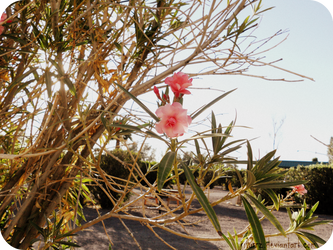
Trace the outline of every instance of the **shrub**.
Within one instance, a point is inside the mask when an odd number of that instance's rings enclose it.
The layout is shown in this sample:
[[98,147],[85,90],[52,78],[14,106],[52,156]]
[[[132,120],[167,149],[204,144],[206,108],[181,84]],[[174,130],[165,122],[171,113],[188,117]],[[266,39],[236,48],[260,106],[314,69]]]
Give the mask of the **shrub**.
[[[316,211],[318,213],[329,214],[333,214],[332,208],[333,204],[333,199],[332,195],[333,189],[333,165],[328,165],[314,164],[316,165],[294,167],[290,168],[286,174],[285,179],[288,180],[306,180],[309,182],[304,185],[308,192],[302,196],[298,194],[293,195],[296,203],[303,203],[304,199],[309,206],[313,206],[319,200],[319,205]],[[277,194],[286,197],[288,191],[293,189],[291,188],[283,188],[281,189],[273,189]],[[256,195],[261,194],[262,198],[266,200],[269,204],[273,204],[271,200],[267,194],[261,190],[257,190]],[[280,171],[284,171],[286,170],[281,168]]]
[[[142,172],[146,177],[150,184],[154,184],[154,183],[157,179],[157,167],[153,167],[156,166],[157,162],[153,162],[141,161],[139,163],[140,168]],[[173,183],[174,183],[174,180],[168,180],[170,181],[166,181],[163,187],[164,188],[171,188]],[[148,186],[148,184],[144,181],[142,179],[141,184],[144,186]]]
[[[109,155],[101,155],[101,161],[100,166],[103,171],[108,175],[126,180],[127,180],[130,173],[129,169],[118,161]],[[96,201],[100,204],[102,208],[107,209],[113,209],[113,203],[105,193],[99,186],[95,184],[90,186],[89,188],[91,192],[94,196]],[[111,153],[118,158],[126,163],[131,163],[133,162],[129,152],[119,149],[114,149]],[[109,189],[101,177],[98,173],[96,176],[99,181],[99,183],[106,191],[107,189],[115,201],[119,200],[121,194]],[[118,184],[125,184],[124,181],[113,179]],[[130,193],[126,193],[124,201],[125,201],[130,197]],[[117,189],[123,190],[124,189],[117,185],[112,185]],[[136,157],[136,153],[130,152],[135,157]]]
[[309,181],[305,186],[308,192],[304,196],[307,202],[310,206],[314,205],[319,200],[319,205],[316,212],[320,213],[329,214],[333,214],[332,208],[333,206],[333,199],[332,195],[333,191],[333,164],[329,165],[315,164],[316,165],[305,166],[299,166],[296,168],[290,168],[288,172],[287,177],[291,179],[305,180]]

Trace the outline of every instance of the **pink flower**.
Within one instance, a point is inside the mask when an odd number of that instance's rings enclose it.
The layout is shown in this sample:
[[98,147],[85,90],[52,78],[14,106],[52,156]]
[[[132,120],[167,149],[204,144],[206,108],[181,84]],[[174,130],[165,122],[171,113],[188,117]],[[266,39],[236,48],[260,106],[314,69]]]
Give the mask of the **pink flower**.
[[7,16],[6,13],[4,13],[0,11],[0,23],[1,23],[6,20]]
[[300,194],[301,195],[303,195],[307,193],[307,191],[304,186],[303,183],[302,185],[298,185],[293,187],[293,192],[296,192]]
[[187,87],[192,86],[192,82],[193,78],[189,79],[187,75],[181,72],[180,72],[173,74],[173,77],[168,77],[165,79],[165,83],[170,86],[176,98],[178,98],[180,94],[191,94],[191,92],[186,89]]
[[168,137],[173,138],[180,136],[182,136],[187,130],[192,121],[191,117],[187,115],[187,110],[182,108],[181,104],[175,101],[172,105],[168,104],[164,106],[162,106],[156,110],[156,115],[160,118],[161,118],[160,122],[157,123],[155,127],[158,133],[165,133]]
[[[0,23],[4,22],[7,18],[7,14],[5,13],[3,13],[0,20]],[[0,36],[4,30],[4,27],[2,26],[0,26]]]

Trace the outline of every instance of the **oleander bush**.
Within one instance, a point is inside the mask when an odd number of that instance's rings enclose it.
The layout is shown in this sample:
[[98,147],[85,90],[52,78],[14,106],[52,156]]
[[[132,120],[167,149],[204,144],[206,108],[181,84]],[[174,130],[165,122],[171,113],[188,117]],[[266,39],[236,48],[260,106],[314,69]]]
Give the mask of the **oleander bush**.
[[[305,185],[308,192],[304,195],[304,199],[306,199],[307,204],[314,205],[319,200],[319,205],[316,211],[319,213],[328,214],[333,214],[333,209],[332,211],[333,203],[333,195],[332,197],[333,189],[333,164],[328,165],[316,164],[315,165],[305,166],[299,166],[295,168],[290,168],[286,176],[290,180],[304,180],[308,181]],[[297,196],[294,198],[298,201],[302,200]]]

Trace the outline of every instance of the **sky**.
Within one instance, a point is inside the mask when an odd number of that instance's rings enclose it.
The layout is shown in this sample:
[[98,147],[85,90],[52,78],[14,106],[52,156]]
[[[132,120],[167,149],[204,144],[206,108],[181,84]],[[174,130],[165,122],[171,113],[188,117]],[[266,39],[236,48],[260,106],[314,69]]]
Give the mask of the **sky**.
[[[314,81],[306,79],[302,82],[265,81],[261,79],[238,76],[207,76],[193,79],[194,87],[207,87],[220,89],[226,91],[237,88],[237,90],[214,106],[195,121],[189,129],[190,134],[208,127],[197,125],[200,119],[209,118],[212,109],[216,115],[217,121],[224,126],[229,124],[237,116],[237,125],[251,127],[251,128],[238,127],[233,130],[233,139],[250,139],[254,157],[258,159],[273,149],[273,123],[284,121],[276,137],[275,144],[277,155],[283,160],[311,161],[314,157],[321,161],[328,161],[327,148],[322,143],[328,144],[331,136],[333,136],[333,103],[332,99],[333,89],[332,71],[333,67],[333,26],[332,15],[325,6],[315,1],[305,0],[264,0],[264,8],[275,6],[273,10],[266,12],[255,34],[259,38],[265,38],[280,30],[287,31],[288,38],[281,44],[264,55],[273,60],[283,58],[283,60],[275,65],[314,79]],[[215,91],[192,89],[192,94],[184,99],[184,106],[190,113],[209,101],[220,93]],[[254,72],[271,77],[294,79],[300,79],[292,75],[265,68],[264,70]],[[154,140],[148,141],[156,150],[156,158],[160,159],[165,152],[165,147]],[[246,147],[233,154],[238,160],[246,160]],[[142,101],[155,100],[151,95],[139,97]],[[1,13],[5,8],[4,3],[9,3],[14,1],[1,1],[0,9]],[[155,102],[147,101],[148,106],[154,109]]]

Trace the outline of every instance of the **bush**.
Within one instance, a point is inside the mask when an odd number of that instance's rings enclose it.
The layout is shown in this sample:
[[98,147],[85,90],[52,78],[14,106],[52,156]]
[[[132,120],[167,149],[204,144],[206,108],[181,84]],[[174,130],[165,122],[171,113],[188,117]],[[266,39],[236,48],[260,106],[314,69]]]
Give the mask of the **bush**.
[[319,205],[316,211],[318,213],[328,214],[332,215],[333,213],[332,209],[333,205],[333,199],[332,195],[333,191],[333,164],[329,165],[315,164],[317,165],[303,166],[299,166],[296,168],[290,168],[287,175],[288,178],[297,180],[306,180],[310,181],[304,185],[308,192],[304,196],[308,205],[313,206],[319,200]]
[[[333,198],[331,194],[333,193],[333,165],[328,165],[314,164],[316,165],[304,166],[299,166],[296,168],[293,167],[289,169],[285,176],[286,180],[305,180],[310,181],[304,185],[308,192],[302,196],[298,194],[292,195],[297,203],[303,203],[304,199],[309,206],[313,206],[319,200],[319,205],[316,211],[317,213],[328,214],[332,215]],[[286,197],[287,193],[293,189],[291,188],[285,188],[281,189],[274,189],[275,193],[284,197]],[[267,194],[261,190],[256,190],[256,195],[261,194],[263,199],[265,199],[269,204],[273,204],[271,200]],[[282,167],[280,171],[285,171]]]
[[[101,155],[101,161],[100,166],[103,171],[108,175],[126,180],[127,180],[130,173],[129,169],[118,161],[109,155]],[[94,184],[89,187],[89,188],[95,199],[101,206],[102,208],[107,209],[113,209],[113,204],[109,198],[105,193],[98,185]],[[123,161],[127,163],[131,163],[133,162],[129,152],[119,149],[114,149],[111,153],[118,158]],[[101,176],[97,173],[97,178],[104,189],[109,191],[109,195],[110,193],[116,202],[122,195],[114,191],[110,190],[104,182]],[[124,185],[127,182],[113,179],[116,183]],[[130,193],[127,193],[125,196],[124,201],[128,200]],[[123,190],[117,185],[112,185],[117,189]],[[134,157],[136,157],[135,153],[131,152]]]
[[[154,183],[157,179],[157,167],[155,167],[152,169],[150,169],[158,163],[156,162],[152,162],[140,161],[139,164],[141,170],[144,175],[146,175],[146,179],[148,180],[150,184],[154,184]],[[174,180],[168,180],[170,181],[166,181],[163,187],[164,188],[172,188],[172,184],[174,184]],[[148,184],[144,181],[142,179],[141,184],[144,186],[148,186]]]

